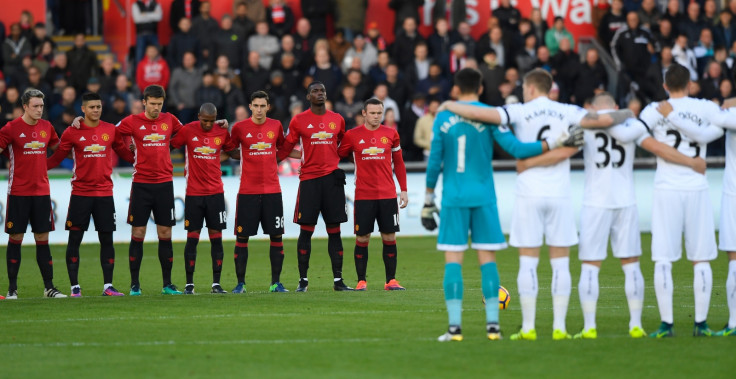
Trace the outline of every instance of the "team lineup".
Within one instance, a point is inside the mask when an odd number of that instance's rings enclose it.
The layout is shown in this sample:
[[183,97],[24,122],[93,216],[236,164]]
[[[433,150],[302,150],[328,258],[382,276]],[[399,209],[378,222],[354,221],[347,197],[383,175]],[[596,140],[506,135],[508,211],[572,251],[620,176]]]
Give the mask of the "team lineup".
[[[639,265],[641,246],[633,184],[633,161],[635,144],[657,155],[652,222],[652,258],[655,263],[654,286],[662,324],[649,336],[658,338],[674,336],[672,262],[680,260],[683,233],[687,257],[694,267],[694,336],[736,335],[736,180],[734,172],[736,114],[707,101],[687,97],[688,69],[674,64],[664,78],[670,100],[649,105],[636,120],[629,111],[617,109],[614,99],[606,93],[595,96],[589,110],[549,100],[552,77],[542,70],[533,70],[524,77],[524,103],[495,108],[479,103],[482,75],[475,69],[462,69],[455,75],[454,88],[458,100],[444,103],[435,121],[428,165],[422,224],[431,231],[439,226],[437,249],[445,252],[444,289],[449,327],[439,341],[462,341],[463,262],[467,246],[478,251],[488,340],[502,339],[498,303],[500,281],[494,254],[508,246],[500,226],[491,166],[494,142],[519,161],[509,243],[519,250],[518,292],[523,326],[510,340],[536,340],[535,320],[538,286],[536,273],[542,244],[548,244],[552,269],[553,340],[573,339],[565,323],[573,283],[569,268],[569,247],[578,244],[581,272],[578,288],[585,326],[574,338],[597,338],[595,319],[599,288],[598,275],[610,237],[613,254],[621,262],[630,317],[628,332],[633,339],[647,336],[641,321],[645,280]],[[65,258],[73,297],[83,296],[78,280],[80,244],[92,216],[99,239],[104,296],[125,296],[113,286],[115,213],[112,191],[113,152],[134,166],[127,221],[132,227],[128,256],[131,281],[129,295],[142,295],[139,277],[147,225],[152,214],[158,238],[158,255],[162,273],[162,295],[195,294],[194,275],[199,237],[205,225],[211,245],[212,276],[211,293],[227,293],[220,282],[224,257],[222,234],[227,228],[220,162],[230,159],[240,160],[241,178],[237,195],[234,258],[237,283],[232,293],[245,293],[249,237],[257,235],[259,226],[270,237],[269,257],[271,265],[270,292],[288,292],[280,279],[284,260],[284,213],[277,164],[285,158],[301,159],[300,180],[293,222],[301,226],[296,248],[299,276],[295,292],[307,292],[312,235],[321,215],[326,228],[334,291],[366,291],[369,240],[377,222],[382,244],[386,291],[406,289],[396,280],[399,209],[408,205],[407,178],[397,130],[381,125],[385,107],[379,99],[368,99],[363,105],[364,124],[346,132],[343,118],[325,107],[326,93],[324,84],[315,81],[308,86],[309,109],[291,119],[286,136],[280,122],[267,117],[271,99],[261,90],[250,95],[251,117],[229,127],[226,120],[217,120],[217,108],[208,102],[200,106],[198,120],[183,126],[175,116],[161,111],[167,95],[161,86],[148,86],[143,92],[144,113],[127,116],[117,126],[101,121],[102,100],[91,92],[82,97],[83,118],[79,118],[59,138],[50,123],[43,119],[44,93],[30,88],[22,96],[24,115],[0,129],[0,151],[6,151],[10,158],[6,231],[9,235],[7,257],[9,286],[6,299],[18,299],[17,284],[23,238],[29,223],[36,243],[36,258],[44,284],[44,297],[68,297],[55,287],[48,235],[54,228],[47,171],[68,157],[74,160],[71,197],[65,227],[69,234]],[[175,225],[172,148],[185,148],[186,189],[184,227],[188,234],[183,256],[187,281],[183,292],[171,281],[174,256],[170,232]],[[719,247],[716,243],[704,161],[707,143],[722,136],[728,129]],[[351,289],[343,279],[343,246],[339,224],[346,222],[345,172],[337,167],[340,159],[349,157],[355,162],[354,259],[358,283]],[[730,317],[724,329],[715,333],[706,324],[713,283],[710,261],[716,258],[718,247],[730,255],[726,287]],[[570,157],[582,149],[585,168],[585,188],[579,235],[570,199]],[[434,189],[442,176],[441,210],[436,206]]]

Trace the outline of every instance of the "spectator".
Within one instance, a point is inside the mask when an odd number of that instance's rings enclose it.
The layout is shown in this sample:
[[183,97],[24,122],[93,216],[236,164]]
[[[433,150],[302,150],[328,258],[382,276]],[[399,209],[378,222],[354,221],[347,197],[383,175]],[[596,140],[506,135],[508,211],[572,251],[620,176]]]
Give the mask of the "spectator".
[[335,33],[332,38],[329,39],[329,51],[331,56],[334,61],[339,63],[343,61],[347,51],[352,47],[350,43],[345,40],[344,32],[339,28]]
[[73,107],[69,106],[62,109],[57,117],[51,119],[52,124],[57,134],[57,135],[61,135],[71,124],[78,115],[75,111]]
[[344,31],[345,37],[349,42],[352,42],[356,34],[362,33],[365,26],[365,18],[368,2],[367,0],[336,0],[336,21],[335,26],[336,28]]
[[490,50],[485,55],[479,65],[479,69],[483,76],[483,93],[481,98],[484,103],[496,106],[503,105],[503,99],[500,94],[499,87],[504,80],[504,68],[497,64],[495,51]]
[[403,116],[398,128],[403,157],[405,161],[418,161],[422,160],[422,149],[414,144],[414,133],[417,121],[421,117],[425,114],[426,98],[422,93],[415,93],[412,97],[410,102],[401,110]]
[[191,32],[192,24],[191,20],[188,18],[181,18],[178,24],[180,30],[173,34],[167,47],[167,62],[172,69],[180,66],[185,52],[193,52],[198,59],[197,53],[199,50],[199,43],[195,35]]
[[217,87],[220,89],[224,96],[224,109],[218,110],[220,117],[229,120],[233,120],[235,117],[235,112],[239,104],[246,104],[247,102],[241,90],[235,86],[233,82],[226,76],[221,75],[217,75]]
[[510,0],[501,0],[500,4],[497,8],[493,10],[493,16],[497,17],[499,22],[499,26],[501,27],[505,34],[511,34],[518,30],[518,25],[521,18],[521,15],[518,9],[512,6]]
[[67,58],[71,73],[71,84],[81,93],[90,77],[91,77],[98,65],[96,54],[87,47],[84,34],[78,33],[74,39],[74,46],[71,50],[67,52]]
[[719,94],[718,101],[722,104],[724,100],[730,98],[734,96],[733,83],[728,78],[724,78],[720,80],[719,90]]
[[284,84],[284,74],[279,70],[273,70],[270,75],[270,80],[264,89],[269,95],[271,102],[271,107],[270,111],[271,117],[280,121],[283,125],[287,124],[289,117],[288,109],[290,101],[289,97],[291,93],[290,89],[286,88]]
[[524,38],[523,48],[517,53],[515,58],[516,66],[523,76],[525,74],[529,71],[535,66],[537,60],[536,57],[537,42],[535,34],[530,32],[525,35]]
[[193,19],[192,26],[192,33],[196,38],[200,48],[200,63],[211,68],[214,63],[215,46],[215,40],[220,28],[216,20],[210,15],[211,7],[210,2],[201,2],[199,9],[200,13],[197,17]]
[[342,61],[342,69],[344,73],[350,68],[354,59],[358,58],[361,64],[360,69],[364,74],[367,74],[372,66],[377,62],[377,55],[378,53],[374,46],[365,39],[361,33],[358,33],[354,35],[352,46],[347,51]]
[[355,96],[356,100],[361,102],[369,98],[371,94],[370,88],[367,84],[361,71],[354,69],[350,69],[347,73],[346,80],[346,84],[351,86],[355,88]]
[[0,20],[0,43],[1,45],[4,41],[6,37],[6,28],[4,23]]
[[279,63],[279,68],[284,74],[284,78],[285,86],[290,89],[296,89],[299,84],[299,80],[301,75],[299,69],[297,68],[295,59],[293,54],[289,53],[285,53],[281,55],[281,59]]
[[367,42],[371,43],[379,52],[387,50],[388,44],[385,39],[380,33],[377,22],[371,22],[368,26],[367,34],[366,38]]
[[269,34],[268,25],[269,24],[264,21],[256,23],[256,34],[252,35],[248,40],[248,50],[252,52],[254,51],[259,53],[260,60],[259,62],[260,66],[270,71],[274,57],[280,50],[278,38]]
[[101,86],[100,82],[98,78],[93,76],[94,77],[90,77],[84,90],[79,92],[85,93],[83,92],[90,92],[92,93],[99,94]]
[[196,58],[192,52],[186,52],[183,57],[181,66],[174,69],[171,77],[171,81],[168,93],[170,103],[175,107],[178,117],[184,124],[195,120],[198,109],[202,103],[197,103],[195,95],[200,86],[202,78],[202,71],[195,67],[196,62]]
[[[246,42],[246,40],[242,39],[233,26],[233,22],[232,17],[228,15],[224,15],[221,19],[221,28],[218,32],[215,38],[215,43],[216,45],[214,58],[224,55],[228,57],[229,61],[235,67],[241,67],[242,63],[241,58],[244,54],[243,50]],[[278,41],[276,40],[277,48],[278,46]]]
[[191,21],[193,19],[199,15],[200,0],[174,0],[171,4],[170,11],[169,22],[172,33],[176,33],[181,31],[180,24],[181,19],[185,18]]
[[165,60],[160,57],[158,49],[155,45],[149,45],[145,51],[145,56],[143,59],[138,65],[136,72],[136,84],[141,91],[147,87],[147,86],[155,84],[160,85],[166,89],[168,86],[170,77],[170,73],[168,65]]
[[196,104],[212,103],[219,109],[224,108],[224,96],[221,90],[216,86],[214,74],[210,71],[206,71],[202,74],[201,81],[201,86],[196,90],[195,97]]
[[533,8],[530,15],[530,19],[532,31],[536,36],[538,43],[541,44],[544,40],[547,31],[549,27],[547,21],[543,19],[542,14],[539,8]]
[[292,56],[296,67],[300,67],[302,60],[302,52],[296,49],[294,38],[291,34],[286,34],[281,38],[280,45],[280,52],[276,56],[274,60],[277,63],[282,62],[282,55],[288,54]]
[[412,55],[405,53],[413,51],[415,46],[419,41],[423,41],[423,39],[417,31],[417,26],[416,19],[409,17],[404,20],[402,29],[397,34],[394,42],[392,46],[392,55],[396,60],[401,70],[405,70],[412,64]]
[[35,56],[33,60],[33,64],[41,70],[43,76],[45,76],[48,69],[53,61],[54,57],[54,50],[53,43],[49,41],[44,41],[41,45],[39,52]]
[[124,118],[130,114],[126,106],[126,102],[124,98],[118,95],[114,95],[111,102],[111,106],[104,107],[104,111],[101,120],[116,125]]
[[296,32],[293,36],[295,46],[295,50],[299,53],[295,54],[299,62],[299,68],[308,69],[311,64],[309,60],[312,55],[312,50],[316,40],[312,34],[310,22],[306,18],[302,18],[297,21],[296,28]]
[[611,51],[611,43],[616,32],[620,29],[626,26],[626,17],[623,11],[624,5],[622,0],[613,0],[609,9],[603,16],[598,27],[598,36],[603,46],[609,51]]
[[377,62],[369,71],[369,76],[373,84],[374,84],[386,81],[386,76],[385,72],[387,67],[390,62],[390,57],[388,51],[383,51],[378,54]]
[[214,74],[217,76],[225,76],[228,80],[232,82],[232,85],[239,89],[243,87],[239,77],[240,69],[235,70],[231,68],[231,64],[227,55],[221,55],[217,57],[214,70]]
[[[505,95],[501,89],[503,99],[504,98],[505,100],[507,96],[512,95],[517,99],[516,102],[523,100],[523,94],[522,79],[517,69],[513,67],[510,67],[506,69],[504,76],[505,81],[509,83],[510,88],[510,92]],[[538,55],[539,51],[545,46],[540,46],[538,49]],[[544,49],[544,50],[548,56],[548,50]],[[507,99],[505,104],[509,104],[508,99]]]
[[580,106],[597,94],[606,91],[608,84],[608,76],[605,68],[600,60],[598,51],[594,48],[589,48],[585,54],[585,62],[579,66],[579,69],[573,79],[575,84],[572,93],[572,102]]
[[580,69],[580,58],[578,54],[574,52],[568,39],[561,39],[558,53],[553,56],[550,61],[554,77],[560,88],[560,101],[568,104],[576,85],[576,76]]
[[458,24],[456,29],[456,33],[451,35],[451,44],[462,42],[466,46],[467,56],[472,57],[476,57],[476,47],[477,43],[475,39],[471,36],[471,27],[468,22],[464,21]]
[[659,25],[658,32],[654,35],[654,39],[657,46],[661,49],[666,46],[671,47],[675,44],[676,34],[673,33],[672,24],[669,19],[661,19]]
[[55,49],[56,45],[55,42],[47,35],[47,31],[45,23],[39,21],[34,27],[32,36],[30,37],[30,41],[33,55],[36,55],[41,51],[41,45],[45,42],[50,42]]
[[[653,39],[650,33],[640,27],[637,12],[629,12],[627,15],[627,26],[618,30],[612,42],[612,53],[618,67],[625,75],[623,85],[621,89],[625,91],[629,89],[629,83],[635,83],[632,88],[636,89],[642,84],[651,61],[650,54],[653,50]],[[648,94],[650,98],[653,94]]]
[[111,94],[115,88],[115,82],[120,72],[114,67],[114,57],[110,54],[105,55],[96,71],[95,76],[99,79],[101,88],[100,87],[100,92],[103,99]]
[[488,33],[483,35],[479,40],[477,53],[480,59],[491,49],[496,53],[496,60],[501,67],[506,67],[514,60],[510,53],[510,48],[503,38],[503,33],[501,28],[497,26],[492,26]]
[[[653,63],[648,69],[644,83],[644,91],[654,94],[651,99],[653,101],[660,101],[665,99],[668,97],[663,87],[664,77],[665,71],[673,64],[672,47],[666,46],[661,49],[660,55],[661,59]],[[649,85],[649,89],[645,87]]]
[[162,20],[163,14],[161,6],[156,0],[138,0],[132,4],[132,16],[136,30],[136,50],[135,61],[137,65],[143,58],[148,45],[153,45],[158,47],[159,43],[158,34],[158,23]]
[[[0,109],[2,112],[2,116],[3,126],[8,122],[9,122],[16,118],[14,115],[14,110],[18,107],[22,107],[20,97],[20,93],[17,87],[11,85],[5,88],[4,94],[0,99]],[[5,81],[0,80],[0,85],[4,87],[5,85]]]
[[733,42],[736,41],[736,27],[732,23],[733,17],[729,11],[723,10],[719,15],[719,20],[713,28],[714,41],[716,46],[723,46],[727,48],[733,45]]
[[687,16],[681,20],[681,21],[677,26],[678,33],[683,33],[687,35],[689,43],[693,43],[699,39],[701,30],[707,26],[700,13],[700,5],[696,2],[691,2],[687,7]]
[[255,24],[248,16],[248,5],[244,2],[238,2],[235,6],[233,25],[233,29],[238,36],[239,40],[246,41],[255,31]]
[[[390,0],[388,6],[395,11],[395,18],[394,31],[399,32],[399,30],[404,24],[405,19],[410,18],[414,20],[419,20],[419,7],[424,6],[424,0]],[[404,50],[408,52],[412,50]]]
[[721,65],[715,61],[710,61],[707,65],[707,69],[699,83],[701,90],[701,96],[706,99],[711,100],[718,100],[720,93],[720,83],[722,79],[725,79],[722,72]]
[[690,77],[692,81],[698,80],[697,63],[697,59],[692,49],[688,48],[688,39],[686,34],[680,34],[677,38],[674,46],[672,50],[672,54],[675,62],[687,68],[690,72]]
[[537,59],[534,64],[534,68],[540,68],[551,73],[552,73],[551,55],[547,46],[542,45],[537,48]]
[[315,51],[315,64],[308,70],[307,75],[311,76],[316,81],[322,82],[324,84],[328,100],[335,101],[339,95],[338,90],[342,82],[342,74],[339,68],[330,61],[330,57],[327,49],[319,49]]
[[[81,113],[81,101],[77,101],[77,92],[73,86],[68,86],[63,89],[60,100],[54,104],[50,105],[49,116],[48,114],[50,120],[58,120],[66,108],[70,108],[76,111],[74,113]],[[64,125],[68,126],[69,124]]]
[[423,160],[427,161],[430,151],[432,136],[432,129],[440,103],[437,99],[432,98],[429,103],[426,113],[416,121],[413,137],[414,144],[422,149]]
[[449,30],[449,26],[447,20],[443,18],[440,18],[435,21],[435,28],[433,33],[428,37],[427,42],[429,49],[430,56],[432,56],[434,60],[440,63],[443,67],[443,71],[447,73],[452,72],[449,66],[450,60],[451,40]]
[[44,95],[46,99],[51,99],[52,89],[48,83],[42,77],[40,69],[35,66],[31,66],[28,70],[24,88],[19,92],[23,92],[29,88],[34,88],[40,90]]
[[466,67],[466,61],[467,59],[465,45],[459,42],[452,46],[449,58],[449,73],[452,75],[461,69]]
[[394,113],[394,118],[396,122],[400,121],[399,107],[395,100],[389,97],[388,92],[388,86],[384,83],[379,83],[375,88],[373,93],[373,97],[383,102],[384,106],[384,117],[383,121],[387,120],[386,119],[386,114],[388,110],[392,110]]
[[343,85],[340,99],[335,104],[335,109],[344,119],[346,123],[346,131],[357,126],[354,118],[356,114],[360,113],[363,107],[362,101],[356,100],[355,96],[356,92],[354,87],[350,85]]
[[431,63],[429,70],[429,74],[427,78],[418,82],[415,91],[422,93],[427,97],[433,96],[443,101],[449,99],[450,86],[450,82],[442,76],[441,67],[436,63]]
[[712,31],[708,28],[703,28],[700,33],[699,39],[693,48],[693,51],[697,60],[699,78],[703,74],[709,61],[713,59],[715,46],[713,40],[713,36]]
[[722,69],[723,73],[728,76],[733,70],[734,64],[734,58],[728,56],[728,53],[725,47],[721,46],[716,47],[714,55],[714,60],[720,64]]
[[420,42],[415,46],[414,53],[414,61],[405,72],[411,85],[416,85],[419,81],[424,79],[428,76],[429,68],[431,61],[428,56],[428,48],[425,42]]
[[247,61],[245,66],[241,72],[241,77],[244,88],[243,91],[247,99],[254,92],[258,90],[262,90],[269,81],[269,74],[267,70],[260,66],[260,55],[254,51],[249,52]]
[[390,62],[386,69],[386,79],[385,83],[387,86],[388,92],[388,96],[396,101],[399,107],[404,107],[407,103],[409,99],[409,95],[413,92],[411,86],[401,75],[395,62]]
[[245,3],[247,7],[247,14],[250,19],[255,23],[266,20],[266,12],[265,7],[262,0],[236,0],[234,3],[234,9],[237,9],[240,3]]
[[58,78],[60,76],[66,82],[65,85],[71,82],[71,70],[69,69],[67,57],[65,53],[59,52],[54,55],[54,59],[52,63],[50,68],[46,71],[46,81],[50,83],[54,83]]
[[656,0],[642,0],[641,8],[637,12],[639,16],[640,22],[643,28],[648,29],[654,35],[659,29],[659,23],[662,17],[661,13],[659,11],[656,6]]
[[22,34],[20,23],[15,23],[10,26],[10,34],[4,41],[2,47],[3,72],[6,79],[10,82],[14,82],[14,78],[21,73],[21,62],[23,57],[32,53],[30,42]]
[[116,97],[123,98],[126,102],[126,109],[132,110],[133,103],[137,100],[130,87],[129,80],[125,74],[119,74],[116,79],[115,84],[115,89],[107,100],[110,101]]
[[268,23],[270,31],[279,38],[281,38],[288,33],[290,33],[294,25],[294,14],[290,7],[282,0],[270,0],[269,6],[266,10],[266,19]]
[[384,113],[384,119],[382,120],[382,124],[387,127],[398,131],[398,121],[396,118],[398,114],[393,108],[387,108]]
[[703,4],[703,13],[702,18],[707,28],[711,28],[715,25],[718,20],[718,16],[717,7],[715,0],[706,0]]
[[679,28],[681,23],[685,20],[685,16],[680,12],[680,0],[668,0],[666,8],[662,17],[662,19],[668,19],[671,23],[676,34],[680,32]]
[[563,39],[567,39],[570,41],[570,45],[574,48],[575,44],[572,34],[565,28],[564,22],[564,18],[558,16],[555,19],[552,29],[548,30],[545,35],[545,44],[549,50],[550,55],[555,55],[559,50],[560,41]]
[[246,120],[249,116],[248,110],[247,110],[246,106],[242,105],[240,105],[236,108],[235,113],[235,122],[243,121]]
[[334,14],[334,6],[332,1],[318,0],[301,0],[301,8],[303,16],[308,19],[312,27],[312,32],[316,37],[321,38],[326,37],[327,33],[327,17]]

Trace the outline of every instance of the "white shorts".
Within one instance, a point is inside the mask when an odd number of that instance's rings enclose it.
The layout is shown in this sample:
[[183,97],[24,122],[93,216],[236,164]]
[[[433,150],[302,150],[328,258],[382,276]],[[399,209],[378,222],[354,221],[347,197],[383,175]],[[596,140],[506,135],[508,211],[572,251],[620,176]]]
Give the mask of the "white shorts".
[[717,257],[717,249],[715,239],[715,230],[712,207],[708,190],[692,191],[680,191],[655,189],[652,207],[652,261],[671,262],[679,260],[682,255],[681,239],[684,231],[687,259],[691,261],[710,261]]
[[614,258],[628,258],[641,256],[641,247],[637,207],[634,205],[629,207],[613,209],[583,206],[581,213],[581,223],[579,249],[579,260],[584,261],[601,261],[606,259],[609,234]]
[[515,247],[533,248],[542,246],[544,237],[548,246],[563,247],[573,246],[578,243],[578,239],[572,202],[570,198],[517,197],[514,203],[510,234],[510,244]]
[[736,196],[723,193],[722,197],[720,217],[719,238],[719,246],[720,250],[731,252],[736,251]]

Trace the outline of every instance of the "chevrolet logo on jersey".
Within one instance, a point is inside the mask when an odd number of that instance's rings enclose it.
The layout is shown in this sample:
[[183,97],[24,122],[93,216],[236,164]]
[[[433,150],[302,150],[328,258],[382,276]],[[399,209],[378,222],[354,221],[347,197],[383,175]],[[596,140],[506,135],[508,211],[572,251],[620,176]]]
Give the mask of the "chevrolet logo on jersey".
[[26,143],[24,146],[24,148],[28,149],[37,150],[46,146],[44,142],[35,141],[31,141],[33,142]]
[[97,153],[101,151],[105,151],[106,150],[106,146],[102,146],[98,144],[95,144],[87,146],[84,149],[85,152],[88,152]]
[[259,142],[255,144],[251,144],[250,147],[251,150],[256,150],[263,151],[267,149],[271,148],[272,144],[271,143]]
[[157,142],[165,139],[166,137],[165,135],[161,135],[157,133],[153,133],[145,136],[143,138],[144,141]]
[[362,150],[362,154],[365,154],[373,156],[384,153],[384,150],[386,149],[374,147],[370,147]]
[[217,152],[217,150],[207,146],[202,146],[194,149],[194,152],[199,153],[204,155],[208,155],[213,154]]
[[311,134],[311,138],[314,139],[325,140],[330,139],[333,137],[333,133],[328,133],[323,131],[319,131],[321,132]]

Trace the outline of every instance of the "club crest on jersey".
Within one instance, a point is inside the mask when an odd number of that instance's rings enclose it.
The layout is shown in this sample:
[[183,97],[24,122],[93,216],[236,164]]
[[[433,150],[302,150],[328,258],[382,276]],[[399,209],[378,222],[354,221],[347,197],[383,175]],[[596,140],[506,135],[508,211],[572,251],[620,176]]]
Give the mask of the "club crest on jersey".
[[386,138],[385,136],[381,138],[381,142],[384,144],[389,144],[389,140],[387,136]]
[[110,137],[107,133],[103,133],[101,136],[102,140],[105,141],[109,141]]
[[89,152],[96,153],[107,150],[106,149],[106,146],[103,146],[98,144],[95,144],[87,146],[84,149],[85,152]]
[[185,220],[185,227],[188,227],[190,223],[189,220]]
[[144,136],[143,139],[144,141],[157,142],[165,139],[167,137],[166,136],[158,134],[159,133],[154,133]]
[[213,154],[217,152],[217,150],[212,148],[208,146],[201,146],[194,149],[194,152],[199,153],[204,155],[208,155]]
[[162,123],[161,125],[161,129],[164,131],[168,130],[169,126],[166,123]]
[[218,146],[222,144],[222,139],[219,137],[215,137],[214,141],[215,145],[217,145]]
[[26,143],[24,146],[24,148],[28,149],[37,150],[42,148],[45,147],[45,142],[33,141],[32,142]]
[[250,145],[250,149],[253,150],[263,151],[267,149],[271,148],[272,144],[270,143],[260,142],[256,142],[258,143],[252,144]]
[[73,225],[72,222],[73,221],[66,221],[66,223],[67,227],[71,227]]
[[274,139],[275,135],[276,134],[272,131],[268,131],[266,135],[269,139]]
[[326,140],[331,138],[333,137],[333,133],[329,133],[322,131],[321,131],[317,133],[313,133],[311,136],[312,139]]
[[330,122],[328,125],[331,130],[335,130],[337,127],[335,123],[334,122]]
[[48,136],[47,132],[42,130],[41,132],[40,130],[40,134],[41,138],[46,138]]
[[362,150],[362,154],[365,154],[373,156],[384,153],[385,149],[376,147],[370,147]]

